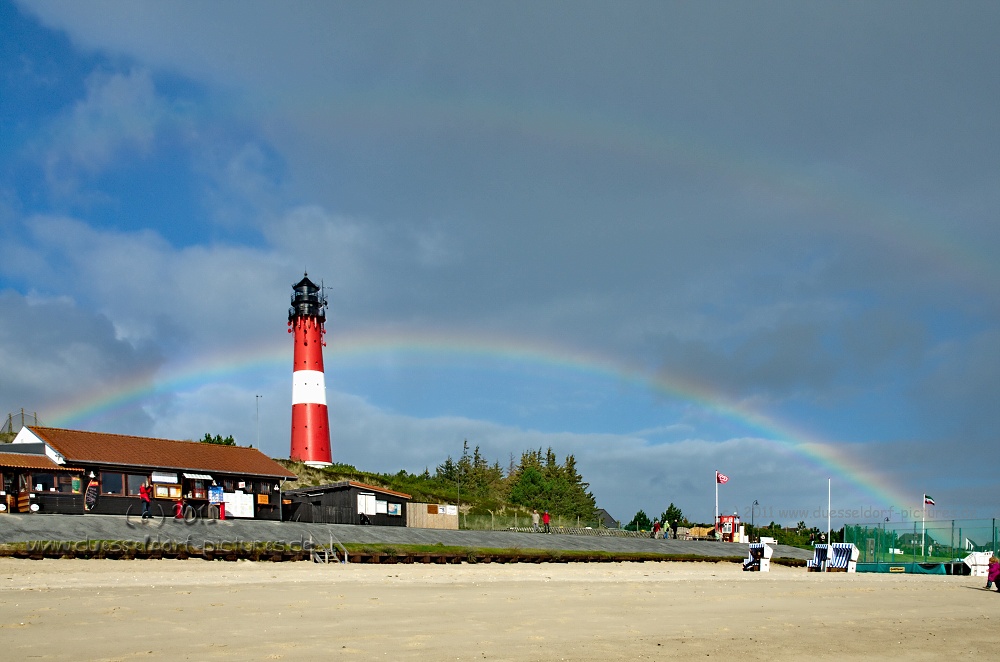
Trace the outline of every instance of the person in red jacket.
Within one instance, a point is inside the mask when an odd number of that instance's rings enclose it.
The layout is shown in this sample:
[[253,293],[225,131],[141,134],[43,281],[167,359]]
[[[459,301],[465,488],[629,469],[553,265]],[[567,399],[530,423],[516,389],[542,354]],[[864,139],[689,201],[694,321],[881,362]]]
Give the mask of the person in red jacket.
[[143,509],[142,514],[142,521],[152,517],[151,508],[151,498],[152,490],[148,480],[145,480],[139,489],[139,495],[142,502]]
[[551,517],[547,509],[542,516],[543,528],[545,533],[551,533],[550,529],[550,525]]

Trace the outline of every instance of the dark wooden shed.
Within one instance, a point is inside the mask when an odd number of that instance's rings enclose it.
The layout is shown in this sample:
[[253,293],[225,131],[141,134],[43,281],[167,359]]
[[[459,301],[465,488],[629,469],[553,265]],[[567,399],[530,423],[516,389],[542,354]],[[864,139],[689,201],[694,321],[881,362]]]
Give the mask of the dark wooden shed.
[[289,490],[282,494],[285,501],[283,512],[285,520],[290,521],[342,524],[370,524],[380,526],[406,526],[406,507],[412,496],[383,488],[353,481],[342,481],[314,487]]

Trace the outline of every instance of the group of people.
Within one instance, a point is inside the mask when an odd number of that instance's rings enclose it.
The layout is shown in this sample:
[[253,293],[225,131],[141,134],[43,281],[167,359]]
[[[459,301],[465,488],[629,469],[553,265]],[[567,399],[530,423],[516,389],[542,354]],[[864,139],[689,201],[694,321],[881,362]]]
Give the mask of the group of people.
[[658,520],[654,521],[650,537],[656,539],[661,537],[665,539],[670,537],[671,530],[669,526],[663,528]]
[[532,520],[533,529],[536,533],[540,531],[539,525],[539,521],[541,518],[544,533],[551,533],[550,525],[551,517],[547,510],[545,510],[540,519],[537,509],[533,509]]

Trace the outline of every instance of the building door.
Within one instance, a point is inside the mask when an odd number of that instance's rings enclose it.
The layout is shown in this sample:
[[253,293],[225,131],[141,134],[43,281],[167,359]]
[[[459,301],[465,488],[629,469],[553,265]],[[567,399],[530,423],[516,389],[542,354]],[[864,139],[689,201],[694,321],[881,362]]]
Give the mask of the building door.
[[18,475],[18,483],[17,504],[16,511],[23,513],[30,512],[31,477],[27,474],[22,473]]
[[13,512],[16,510],[15,475],[13,472],[6,472],[2,474],[2,488],[3,494],[0,498],[6,508],[6,512]]

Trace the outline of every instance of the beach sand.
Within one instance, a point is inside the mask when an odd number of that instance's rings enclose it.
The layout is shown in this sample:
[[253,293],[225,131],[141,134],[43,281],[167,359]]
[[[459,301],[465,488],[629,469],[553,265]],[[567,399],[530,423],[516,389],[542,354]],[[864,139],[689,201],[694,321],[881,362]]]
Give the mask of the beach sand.
[[982,590],[983,578],[916,575],[807,573],[804,568],[772,567],[771,573],[745,573],[735,563],[663,563],[416,565],[324,565],[295,563],[147,560],[0,560],[0,659],[65,660],[628,660],[748,656],[752,659],[865,658],[917,660],[990,658],[997,653],[1000,595]]

